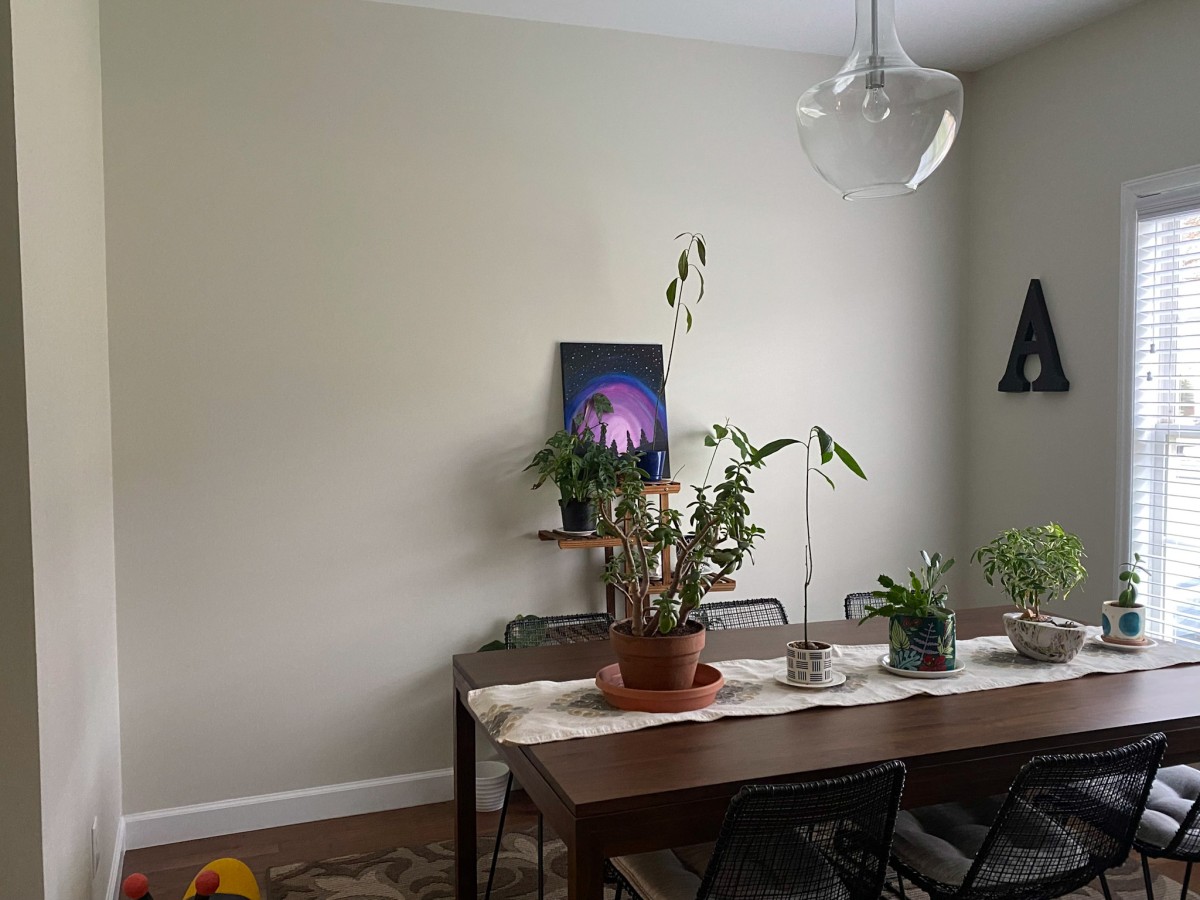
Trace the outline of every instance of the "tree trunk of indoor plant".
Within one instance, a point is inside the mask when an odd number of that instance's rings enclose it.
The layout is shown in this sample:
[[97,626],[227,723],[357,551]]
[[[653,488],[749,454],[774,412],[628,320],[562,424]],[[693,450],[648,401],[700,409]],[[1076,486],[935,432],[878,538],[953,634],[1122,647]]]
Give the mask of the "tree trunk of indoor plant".
[[631,633],[628,619],[612,625],[610,632],[613,649],[618,659],[624,687],[640,690],[666,691],[687,689],[693,685],[700,654],[705,644],[705,628],[700,622],[689,621],[678,629],[679,634],[639,637]]

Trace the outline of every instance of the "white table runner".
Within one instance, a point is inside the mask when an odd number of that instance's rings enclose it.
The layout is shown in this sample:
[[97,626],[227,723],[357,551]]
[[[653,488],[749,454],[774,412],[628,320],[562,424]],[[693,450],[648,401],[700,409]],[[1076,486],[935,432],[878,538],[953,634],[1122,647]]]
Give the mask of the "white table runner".
[[1123,673],[1200,662],[1200,649],[1163,641],[1143,652],[1122,652],[1097,645],[1090,636],[1100,631],[1089,627],[1089,638],[1080,654],[1068,664],[1042,663],[1018,655],[1004,635],[958,641],[957,658],[966,663],[966,671],[955,677],[936,680],[920,680],[894,676],[881,669],[878,659],[888,651],[885,644],[835,646],[835,671],[846,674],[845,684],[821,690],[797,689],[776,683],[774,675],[785,671],[784,657],[768,660],[736,660],[713,663],[726,680],[714,703],[705,709],[680,713],[646,713],[617,710],[608,704],[592,678],[566,682],[540,681],[517,685],[502,685],[470,691],[468,702],[494,740],[512,744],[531,744],[637,730],[667,723],[714,720],[727,716],[756,716],[789,713],[815,707],[864,705],[898,700],[919,694],[945,695],[1078,678],[1091,673]]

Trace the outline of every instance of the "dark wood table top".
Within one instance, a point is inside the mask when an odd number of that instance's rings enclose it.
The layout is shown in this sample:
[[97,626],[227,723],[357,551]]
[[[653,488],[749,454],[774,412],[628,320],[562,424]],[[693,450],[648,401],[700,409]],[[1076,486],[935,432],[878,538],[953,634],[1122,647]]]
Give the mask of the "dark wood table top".
[[[1036,752],[1089,750],[1112,745],[1161,729],[1171,732],[1170,757],[1176,760],[1200,759],[1200,665],[1139,672],[1090,675],[1077,679],[944,696],[920,696],[879,704],[811,709],[787,715],[726,718],[710,723],[682,723],[611,735],[526,746],[505,746],[504,753],[522,753],[554,789],[572,815],[581,817],[635,810],[688,798],[728,797],[740,784],[823,777],[892,759],[904,759],[913,775],[944,776],[958,784],[957,796],[968,796],[976,779],[979,793],[997,791],[996,777],[1010,778],[1009,768]],[[460,691],[500,684],[587,678],[615,659],[607,642],[454,656],[455,679]],[[709,632],[703,660],[709,662],[741,658],[771,658],[784,655],[787,641],[801,638],[801,625]],[[886,621],[874,620],[861,626],[847,621],[810,623],[810,637],[841,644],[885,643]],[[1003,633],[1001,616],[1010,606],[960,610],[957,628],[960,639]],[[989,757],[1004,761],[990,782],[972,776]]]

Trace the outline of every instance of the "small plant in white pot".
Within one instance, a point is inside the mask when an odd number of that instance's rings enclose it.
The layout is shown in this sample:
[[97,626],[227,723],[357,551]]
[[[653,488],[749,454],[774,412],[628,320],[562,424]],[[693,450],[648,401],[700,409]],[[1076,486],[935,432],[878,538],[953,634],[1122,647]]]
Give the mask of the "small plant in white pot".
[[940,554],[921,551],[922,565],[920,573],[909,570],[907,580],[897,581],[883,574],[877,578],[883,589],[871,592],[880,603],[865,606],[866,614],[859,624],[875,617],[889,617],[889,665],[896,669],[926,672],[954,671],[956,664],[955,613],[945,607],[948,591],[940,582],[955,563],[953,558],[943,561]]
[[1055,523],[1045,525],[1005,530],[992,541],[976,550],[971,560],[980,564],[988,585],[998,582],[1019,611],[1005,614],[1004,621],[1006,632],[1015,649],[1022,655],[1037,660],[1062,663],[1069,662],[1080,650],[1086,637],[1086,629],[1079,623],[1066,619],[1056,619],[1044,614],[1041,609],[1045,603],[1065,600],[1071,591],[1087,577],[1083,564],[1084,548],[1079,538]]
[[1106,601],[1103,605],[1102,637],[1104,641],[1116,644],[1135,646],[1146,644],[1145,628],[1146,622],[1145,607],[1137,602],[1138,590],[1142,575],[1149,575],[1148,570],[1140,564],[1140,554],[1135,553],[1133,562],[1126,564],[1120,571],[1117,579],[1125,585],[1116,601]]

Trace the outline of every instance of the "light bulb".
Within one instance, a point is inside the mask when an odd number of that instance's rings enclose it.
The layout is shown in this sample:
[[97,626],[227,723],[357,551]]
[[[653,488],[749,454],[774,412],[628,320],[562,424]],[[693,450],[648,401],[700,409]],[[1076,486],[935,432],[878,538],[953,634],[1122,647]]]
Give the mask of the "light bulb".
[[882,86],[869,87],[862,103],[862,114],[867,121],[873,124],[878,124],[887,119],[891,112],[890,99]]

